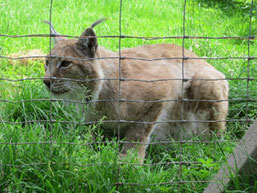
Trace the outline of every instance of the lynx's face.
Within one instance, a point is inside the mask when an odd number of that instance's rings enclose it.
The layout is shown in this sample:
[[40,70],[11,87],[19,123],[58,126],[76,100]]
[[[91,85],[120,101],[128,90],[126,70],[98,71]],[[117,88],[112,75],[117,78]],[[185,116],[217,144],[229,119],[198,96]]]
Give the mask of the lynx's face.
[[90,73],[90,76],[94,75],[94,72],[92,72],[93,61],[86,61],[87,57],[82,55],[76,47],[76,41],[74,40],[62,39],[64,40],[59,40],[55,47],[51,52],[51,58],[50,56],[46,59],[45,64],[45,77],[43,81],[49,91],[55,95],[60,95],[65,93],[77,91],[77,90],[87,86],[85,79],[87,79]]
[[[45,76],[43,81],[47,88],[53,95],[58,96],[62,95],[63,96],[72,95],[85,94],[86,90],[94,90],[95,85],[94,81],[88,81],[88,79],[95,79],[99,78],[97,71],[97,63],[94,59],[96,53],[97,47],[97,39],[85,37],[77,39],[69,39],[61,37],[55,37],[55,43],[54,48],[51,52],[46,59],[45,64]],[[93,30],[92,27],[86,29],[81,36],[96,36]],[[54,29],[52,25],[49,23],[51,27],[51,32],[55,35],[59,35]]]

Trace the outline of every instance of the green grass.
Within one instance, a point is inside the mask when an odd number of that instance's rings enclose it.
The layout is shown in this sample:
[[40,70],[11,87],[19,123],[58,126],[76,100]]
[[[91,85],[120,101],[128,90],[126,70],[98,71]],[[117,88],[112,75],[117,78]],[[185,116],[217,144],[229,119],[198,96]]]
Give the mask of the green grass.
[[[0,99],[12,101],[13,103],[2,101],[0,105],[0,121],[5,121],[0,127],[0,192],[172,192],[202,192],[207,183],[190,183],[176,184],[180,177],[182,181],[209,181],[219,169],[226,158],[232,151],[236,144],[235,140],[240,139],[247,126],[241,122],[228,122],[228,132],[222,137],[213,137],[212,142],[220,140],[224,143],[193,143],[162,145],[152,145],[148,148],[148,152],[145,164],[158,163],[152,166],[140,166],[136,164],[134,151],[124,160],[117,160],[117,153],[118,146],[115,140],[105,145],[88,145],[92,140],[90,133],[94,128],[102,128],[98,125],[89,127],[76,124],[83,121],[72,104],[67,106],[60,102],[40,101],[32,101],[36,99],[51,99],[40,80],[10,81],[0,80]],[[250,2],[241,0],[225,1],[187,0],[185,31],[186,35],[193,36],[208,36],[212,37],[227,36],[249,36],[249,24]],[[184,1],[152,0],[123,0],[121,27],[123,35],[142,36],[183,36],[183,9]],[[83,30],[98,19],[105,17],[110,19],[95,28],[97,35],[119,35],[119,0],[75,0],[55,0],[53,4],[52,22],[59,33],[69,35],[80,35]],[[49,19],[50,0],[0,0],[0,34],[12,35],[43,34],[49,33],[49,27],[41,21]],[[185,47],[204,57],[239,57],[248,55],[248,40],[225,40],[185,39]],[[7,59],[0,59],[0,78],[6,78],[17,79],[43,77],[44,71],[42,61],[30,62],[26,65],[21,63],[11,64]],[[14,38],[0,37],[0,55],[3,56],[31,49],[41,49],[46,54],[49,50],[49,38],[38,37],[30,38]],[[207,60],[229,78],[246,78],[248,74],[248,61],[243,59],[223,60],[211,60]],[[230,80],[230,99],[246,99],[247,85],[247,80]],[[152,41],[133,39],[122,39],[121,44],[122,48],[138,46],[143,44],[166,43],[174,43],[182,46],[182,39],[156,40]],[[246,102],[242,101],[230,102],[228,119],[246,119]],[[230,191],[252,192],[257,191],[257,186],[251,186],[244,180],[233,180],[234,184]],[[115,51],[119,48],[119,39],[99,38],[99,45]],[[250,119],[257,118],[257,102],[248,102],[248,115]],[[256,79],[249,82],[249,98],[257,99],[257,88]],[[249,77],[257,78],[257,60],[249,60]],[[257,34],[256,1],[253,8],[252,28],[252,36]],[[250,55],[256,57],[257,44],[255,40],[250,40]],[[29,124],[23,122],[42,119],[41,122]],[[136,185],[114,185],[118,181],[124,183],[131,183]],[[178,165],[180,161],[198,163]],[[46,121],[51,119],[58,120],[51,125]],[[26,102],[14,103],[14,101],[31,100]],[[165,182],[174,182],[175,184],[165,184]],[[62,121],[71,121],[74,123],[66,123]],[[51,141],[54,143],[42,143]],[[172,163],[167,165],[161,163]],[[12,122],[17,124],[8,124]]]

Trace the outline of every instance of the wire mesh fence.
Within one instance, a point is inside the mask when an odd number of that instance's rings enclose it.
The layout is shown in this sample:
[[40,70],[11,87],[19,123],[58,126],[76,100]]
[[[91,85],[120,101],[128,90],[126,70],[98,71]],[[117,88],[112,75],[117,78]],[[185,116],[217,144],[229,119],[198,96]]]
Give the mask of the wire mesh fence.
[[[15,141],[12,137],[7,140],[3,137],[0,142],[0,146],[4,147],[5,151],[10,151],[9,147],[15,148],[21,146],[28,149],[28,151],[35,151],[32,146],[44,146],[51,155],[55,150],[56,145],[61,148],[67,148],[67,146],[88,146],[94,153],[96,149],[104,148],[101,146],[115,145],[108,151],[114,151],[114,161],[109,159],[103,159],[96,156],[94,159],[76,161],[63,158],[63,161],[50,159],[37,162],[33,162],[33,158],[29,163],[14,158],[7,163],[2,156],[0,162],[0,174],[4,175],[6,168],[13,169],[22,168],[26,168],[34,166],[50,166],[60,165],[68,168],[73,166],[82,168],[93,167],[100,167],[111,166],[115,168],[114,172],[115,190],[125,192],[123,188],[134,187],[146,187],[146,190],[151,191],[151,187],[161,186],[168,187],[168,189],[159,189],[160,191],[173,192],[185,192],[190,187],[192,191],[198,191],[194,184],[202,184],[200,191],[209,181],[211,177],[205,174],[202,168],[209,170],[210,166],[217,170],[218,165],[225,160],[219,159],[207,159],[209,160],[198,159],[198,152],[194,149],[195,157],[187,157],[187,151],[197,148],[202,149],[211,144],[212,149],[211,153],[217,152],[225,157],[226,156],[222,148],[224,144],[235,144],[239,141],[236,139],[227,139],[220,136],[214,139],[188,139],[153,141],[148,142],[123,139],[123,131],[124,125],[133,125],[152,126],[164,124],[175,124],[224,123],[238,125],[244,128],[251,123],[256,115],[252,115],[248,111],[256,105],[257,100],[256,95],[250,93],[250,86],[255,84],[257,79],[251,71],[257,58],[251,50],[251,42],[255,41],[256,37],[252,32],[252,21],[255,13],[256,15],[256,5],[253,0],[249,3],[250,7],[248,15],[249,20],[249,32],[247,36],[224,36],[220,37],[200,36],[195,36],[187,33],[186,21],[190,16],[187,12],[188,0],[183,0],[182,21],[182,35],[178,36],[173,36],[151,37],[145,36],[123,35],[122,23],[124,18],[123,11],[127,7],[123,5],[124,1],[119,0],[119,10],[118,35],[96,36],[87,36],[55,35],[50,27],[49,34],[37,34],[19,35],[0,34],[0,38],[49,38],[49,55],[45,56],[23,56],[11,57],[7,55],[0,55],[1,59],[7,61],[27,59],[27,58],[55,60],[68,60],[74,62],[101,61],[103,60],[107,62],[117,60],[118,67],[117,74],[112,77],[103,77],[82,79],[80,78],[76,79],[63,77],[57,78],[53,76],[47,79],[51,81],[62,81],[80,83],[93,83],[107,81],[117,81],[117,96],[106,98],[90,98],[81,100],[57,98],[51,95],[45,98],[33,96],[29,99],[25,99],[21,96],[18,100],[5,99],[3,95],[0,101],[3,104],[14,104],[10,107],[14,109],[16,104],[22,107],[35,102],[41,102],[47,104],[48,110],[42,113],[41,119],[27,118],[13,118],[11,120],[2,116],[0,120],[1,127],[5,127],[17,125],[23,127],[28,125],[32,128],[45,128],[47,134],[42,138],[33,138],[29,141],[29,136],[22,141]],[[78,39],[84,38],[91,39],[118,39],[118,51],[116,56],[106,57],[97,56],[92,58],[86,58],[54,55],[52,50],[54,42],[52,38],[63,38]],[[187,97],[185,91],[185,83],[192,81],[236,81],[243,82],[245,95],[241,94],[238,98],[220,99],[196,99]],[[238,60],[246,64],[244,69],[246,76],[240,77],[212,78],[189,78],[185,69],[185,61],[200,61],[205,60],[209,61]],[[122,52],[122,40],[131,39],[149,41],[177,39],[181,41],[181,56],[173,57],[153,57],[149,58],[133,56],[125,56]],[[225,119],[219,119],[215,120],[211,119],[197,120],[187,119],[184,115],[184,106],[191,102],[204,102],[213,103],[215,102],[244,103],[244,107],[245,116],[230,116]],[[141,61],[145,62],[145,67],[157,61],[181,61],[181,73],[180,78],[153,78],[149,79],[139,78],[129,78],[124,75],[123,67],[124,61]],[[245,55],[230,55],[214,57],[190,57],[186,55],[187,40],[218,41],[227,40],[231,41],[240,40],[247,44],[247,50]],[[178,80],[181,85],[181,97],[160,99],[124,98],[122,92],[123,84],[128,82],[157,84],[161,82],[167,82],[171,83]],[[180,114],[180,118],[164,120],[160,119],[127,119],[122,116],[121,104],[165,104],[181,102]],[[117,114],[116,119],[109,119],[98,117],[98,120],[87,120],[80,118],[80,120],[74,120],[72,116],[66,116],[65,112],[59,111],[55,104],[59,102],[68,102],[66,103],[85,105],[86,111],[90,111],[89,105],[103,103],[113,103],[117,105]],[[94,134],[94,129],[90,128],[95,136],[82,138],[73,142],[55,139],[55,128],[61,128],[61,125],[80,127],[96,125],[101,128],[106,124],[114,125],[116,134],[115,140],[103,140],[103,133],[99,134]],[[120,158],[120,153],[124,144],[143,146],[149,146],[148,149],[151,149],[158,145],[163,147],[165,152],[169,147],[174,149],[173,155],[174,159],[170,158],[168,160],[161,158],[155,159],[151,161],[151,157],[158,149],[149,150],[149,160],[144,163],[140,163],[134,160],[128,160]],[[126,181],[123,176],[128,174],[124,172],[124,166],[136,166],[146,168],[155,168],[162,167],[164,170],[170,167],[177,168],[173,172],[172,176],[169,180],[154,182],[155,181],[141,182],[134,180]],[[0,80],[8,84],[25,83],[28,81],[44,81],[45,77],[30,77],[20,78],[6,77],[3,75]],[[49,20],[52,24],[53,16],[54,0],[50,0]],[[194,170],[199,170],[201,175],[206,177],[200,179],[195,176],[188,178]],[[9,182],[3,182],[1,185],[3,191],[9,192],[4,187]],[[73,138],[78,138],[81,134],[74,131]],[[50,71],[54,71],[53,66],[49,65]],[[81,187],[81,190],[86,189],[88,185]],[[88,116],[83,111],[82,116]],[[54,89],[50,87],[50,92]],[[61,116],[56,116],[59,112]],[[67,121],[65,118],[71,118]],[[164,64],[160,62],[160,66]],[[189,186],[182,186],[185,184]]]

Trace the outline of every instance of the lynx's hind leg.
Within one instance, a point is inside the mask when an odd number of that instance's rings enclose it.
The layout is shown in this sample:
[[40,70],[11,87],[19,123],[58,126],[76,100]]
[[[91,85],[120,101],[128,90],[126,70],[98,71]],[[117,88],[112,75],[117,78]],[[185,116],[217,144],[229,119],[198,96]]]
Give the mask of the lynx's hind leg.
[[[218,133],[222,132],[226,130],[226,122],[225,122],[228,111],[228,93],[229,89],[228,87],[228,83],[225,79],[225,76],[221,73],[213,68],[204,68],[195,75],[192,81],[191,88],[190,87],[189,98],[196,99],[201,101],[195,103],[197,111],[206,110],[210,112],[210,119],[209,128],[213,131],[217,131]],[[218,100],[219,101],[203,101],[200,100]]]

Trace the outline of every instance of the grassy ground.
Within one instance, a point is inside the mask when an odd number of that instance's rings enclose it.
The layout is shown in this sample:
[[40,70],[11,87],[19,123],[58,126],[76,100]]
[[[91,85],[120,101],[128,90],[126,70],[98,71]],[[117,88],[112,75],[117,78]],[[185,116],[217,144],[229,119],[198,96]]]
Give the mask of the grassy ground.
[[[236,144],[235,140],[241,137],[246,128],[245,123],[237,122],[228,122],[228,132],[221,138],[212,137],[212,143],[195,143],[200,140],[196,138],[194,143],[163,145],[153,145],[148,148],[148,155],[144,166],[137,165],[135,159],[135,153],[131,153],[123,162],[128,164],[118,164],[116,153],[118,147],[115,140],[106,145],[84,145],[92,140],[90,130],[100,126],[85,127],[78,124],[83,118],[78,115],[72,106],[65,106],[61,103],[53,102],[50,116],[50,101],[34,101],[14,103],[0,101],[0,121],[5,121],[0,126],[0,192],[201,192],[207,184],[203,182],[210,180]],[[250,7],[250,1],[226,1],[188,0],[186,8],[185,34],[191,36],[208,36],[212,37],[249,36]],[[183,36],[183,9],[184,1],[152,0],[124,0],[122,8],[122,34],[137,36]],[[97,35],[119,35],[119,0],[84,0],[55,0],[53,4],[52,20],[55,27],[60,33],[70,35],[80,35],[83,30],[99,18],[107,17],[110,19],[96,28]],[[40,21],[49,20],[50,0],[0,0],[0,34],[17,35],[49,33],[49,27]],[[248,56],[248,40],[227,40],[185,39],[185,47],[196,52],[199,56],[212,57],[235,57]],[[49,95],[45,90],[41,80],[12,81],[0,80],[0,100],[17,101],[35,99],[50,99]],[[32,61],[25,64],[18,62],[14,63],[0,58],[0,78],[9,78],[13,79],[42,77],[44,73],[43,61]],[[211,60],[207,60],[229,78],[257,77],[257,60],[235,59],[231,60]],[[14,38],[0,37],[0,55],[4,56],[32,49],[41,49],[46,54],[49,50],[49,39],[36,37],[32,38]],[[249,84],[249,98],[257,99],[257,85],[255,80],[248,82],[244,80],[230,80],[230,99],[247,99],[247,84]],[[144,44],[165,43],[174,43],[182,45],[182,39],[158,40],[151,41],[134,39],[122,39],[121,47],[126,48]],[[230,103],[230,108],[228,120],[246,118],[246,101],[235,101]],[[240,183],[235,179],[235,186],[227,192],[252,192],[257,191],[257,183],[250,187],[246,180]],[[119,45],[118,39],[100,38],[98,44],[117,52]],[[257,117],[256,102],[249,102],[247,110],[249,119]],[[254,4],[251,34],[256,35],[257,31],[256,4]],[[35,120],[47,120],[51,118],[59,121],[50,125],[46,122],[26,124],[20,122]],[[250,56],[256,56],[257,45],[255,40],[250,40]],[[131,184],[115,186],[116,181]],[[65,124],[60,121],[72,121],[76,124]],[[179,179],[190,182],[179,184]],[[223,143],[213,143],[221,139]],[[146,166],[153,163],[158,163],[152,166]],[[7,124],[12,121],[17,124]],[[181,161],[186,164],[177,164]],[[7,142],[11,144],[1,144]]]

